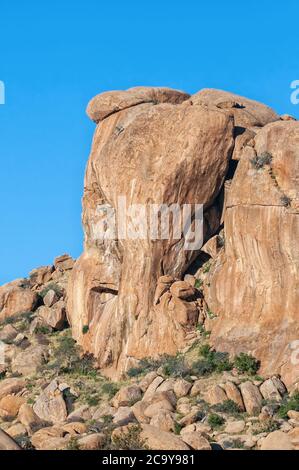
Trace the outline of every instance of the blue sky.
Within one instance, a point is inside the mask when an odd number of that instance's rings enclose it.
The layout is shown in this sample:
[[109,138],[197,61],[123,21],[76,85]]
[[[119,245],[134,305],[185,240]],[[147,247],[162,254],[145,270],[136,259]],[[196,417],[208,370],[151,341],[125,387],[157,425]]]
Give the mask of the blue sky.
[[86,104],[93,95],[106,90],[121,89],[139,85],[166,86],[182,89],[191,93],[205,87],[225,89],[265,102],[281,113],[289,113],[299,117],[299,107],[290,103],[290,83],[299,78],[298,6],[296,1],[273,2],[265,0],[245,2],[229,1],[152,1],[48,0],[0,0],[0,79],[6,85],[6,104],[0,106],[0,209],[1,219],[0,242],[0,284],[24,275],[37,266],[51,263],[55,256],[68,252],[77,258],[82,250],[81,205],[84,171],[90,148],[94,125],[85,115]]

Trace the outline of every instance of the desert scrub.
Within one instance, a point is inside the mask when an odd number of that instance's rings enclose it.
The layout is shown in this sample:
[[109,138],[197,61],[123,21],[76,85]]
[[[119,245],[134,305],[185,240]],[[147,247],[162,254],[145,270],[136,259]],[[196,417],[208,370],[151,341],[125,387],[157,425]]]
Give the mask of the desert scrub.
[[113,437],[110,441],[110,447],[108,443],[109,450],[144,450],[148,449],[144,440],[142,440],[140,435],[141,433],[141,429],[140,425],[130,425],[126,431],[118,435]]
[[208,344],[203,344],[199,350],[200,360],[196,361],[192,366],[192,374],[203,376],[208,375],[214,372],[221,372],[231,370],[233,366],[230,362],[228,353],[218,352],[212,349]]
[[58,284],[54,283],[51,283],[49,284],[39,292],[39,296],[43,299],[47,294],[50,290],[53,290],[56,294],[58,297],[62,297],[63,293],[62,289]]
[[102,384],[101,388],[101,392],[105,395],[106,395],[110,398],[111,398],[119,391],[120,387],[121,386],[117,384],[112,382],[106,382]]
[[208,261],[203,265],[203,273],[205,274],[209,273],[209,272],[211,268],[211,263],[212,262]]
[[271,154],[267,152],[265,152],[260,155],[255,157],[252,159],[250,161],[252,165],[255,169],[262,169],[264,166],[272,164],[271,163],[273,158]]
[[284,398],[278,411],[277,414],[280,418],[286,419],[288,411],[299,411],[299,392],[295,392],[291,397],[288,397]]
[[138,366],[130,369],[126,374],[130,377],[136,377],[147,373],[152,371],[156,371],[157,369],[162,368],[162,372],[165,376],[172,377],[184,377],[188,376],[190,372],[190,368],[186,364],[184,357],[180,353],[175,356],[170,356],[166,355],[162,356],[158,359],[144,359],[140,361]]
[[222,426],[225,422],[224,418],[219,415],[215,413],[213,413],[208,416],[208,423],[211,427],[212,429],[216,429]]
[[286,195],[282,195],[284,196],[281,196],[280,200],[283,206],[286,207],[286,208],[291,206],[291,202],[292,202],[290,198]]
[[92,355],[82,354],[81,348],[77,345],[75,341],[71,336],[70,330],[67,330],[65,334],[61,336],[57,336],[56,344],[53,349],[54,360],[48,365],[49,369],[57,370],[59,373],[70,374],[74,376],[87,376],[95,378],[99,375],[94,366],[94,359]]
[[255,358],[252,355],[241,352],[240,354],[235,356],[234,361],[234,365],[239,372],[243,374],[255,375],[257,372],[260,366],[260,362]]
[[76,450],[80,450],[80,448],[78,442],[78,438],[76,437],[71,437],[71,438],[68,443],[67,448],[67,450],[71,450],[72,451]]
[[201,289],[203,285],[203,281],[200,279],[196,279],[194,285],[195,288],[197,289]]
[[213,408],[215,411],[224,413],[229,414],[233,416],[238,416],[242,411],[238,405],[232,400],[225,400],[224,402],[214,405]]
[[89,326],[88,325],[84,325],[82,328],[82,334],[84,335],[88,333],[89,331]]

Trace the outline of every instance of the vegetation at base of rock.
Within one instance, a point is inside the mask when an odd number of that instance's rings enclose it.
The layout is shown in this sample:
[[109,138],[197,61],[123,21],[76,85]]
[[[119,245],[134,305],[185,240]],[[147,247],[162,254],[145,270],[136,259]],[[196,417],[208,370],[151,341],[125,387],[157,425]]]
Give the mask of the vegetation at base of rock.
[[144,450],[148,449],[148,448],[144,440],[142,440],[140,435],[141,431],[140,425],[133,425],[128,427],[126,431],[116,436],[113,436],[113,439],[108,440],[105,446],[106,450],[124,450],[122,451],[129,450]]
[[30,311],[28,312],[21,312],[12,316],[5,318],[1,323],[0,321],[0,325],[14,324],[20,322],[25,321],[28,326],[32,320],[34,316],[34,312]]
[[250,375],[255,375],[259,369],[260,367],[260,362],[250,354],[249,354],[242,352],[240,354],[235,356],[234,359],[234,366],[239,372],[244,374],[246,373]]
[[291,397],[288,397],[284,398],[278,411],[277,414],[280,418],[287,418],[287,413],[292,410],[294,411],[298,411],[299,413],[299,392],[295,392]]
[[233,366],[229,360],[229,355],[226,353],[214,351],[208,344],[205,344],[200,347],[199,354],[202,358],[196,362],[192,365],[192,372],[197,375],[202,376],[210,374],[214,372],[220,372],[227,371],[231,370]]
[[271,163],[273,158],[271,154],[267,152],[262,153],[262,154],[251,159],[251,163],[254,168],[259,169],[263,168],[264,166],[272,164]]
[[61,297],[63,293],[61,288],[58,284],[54,283],[51,283],[46,286],[46,287],[41,290],[39,294],[42,299],[46,296],[49,291],[52,290],[56,293],[58,297]]
[[75,451],[76,450],[80,450],[80,448],[78,442],[78,438],[76,437],[71,437],[67,446],[67,450]]
[[214,410],[218,412],[225,413],[235,416],[239,415],[242,411],[238,405],[234,401],[229,399],[221,403],[214,405]]
[[117,393],[119,389],[119,385],[113,382],[105,382],[101,387],[101,389],[102,393],[106,395],[110,398],[111,398]]
[[225,423],[225,419],[219,415],[215,413],[211,413],[213,414],[209,414],[207,422],[213,429],[218,428],[224,424]]

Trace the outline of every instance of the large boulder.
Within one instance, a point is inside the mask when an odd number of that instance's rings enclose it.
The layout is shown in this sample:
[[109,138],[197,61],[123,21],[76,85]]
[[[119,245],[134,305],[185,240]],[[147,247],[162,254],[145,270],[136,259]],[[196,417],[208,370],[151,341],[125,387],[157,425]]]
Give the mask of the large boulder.
[[22,313],[33,311],[37,305],[38,299],[36,292],[31,291],[25,284],[25,280],[20,279],[4,285],[0,287],[0,322],[7,318],[15,316]]
[[0,430],[0,449],[1,451],[8,450],[21,450],[21,448],[14,439],[11,438],[6,432],[1,429]]
[[298,309],[299,293],[299,255],[298,249],[299,227],[299,193],[298,189],[299,173],[299,121],[278,121],[267,125],[260,130],[250,145],[245,146],[238,167],[226,196],[224,223],[225,247],[212,265],[205,288],[205,299],[215,318],[207,322],[206,329],[212,330],[211,341],[217,349],[229,352],[233,354],[243,351],[250,352],[260,360],[262,367],[260,373],[264,375],[280,374],[288,387],[299,380],[299,365],[296,356],[298,350],[297,341],[299,337]]
[[[97,230],[103,221],[103,212],[115,209],[117,217],[122,213],[119,196],[125,197],[128,209],[132,204],[167,204],[204,204],[204,239],[208,239],[219,228],[220,214],[214,202],[222,187],[228,167],[234,144],[234,115],[229,111],[195,102],[186,95],[173,90],[141,89],[100,95],[91,102],[88,109],[89,114],[98,124],[86,173],[83,203],[83,221],[85,233],[85,246],[84,253],[75,264],[70,280],[68,292],[68,314],[74,337],[84,348],[98,358],[99,365],[108,376],[115,377],[121,375],[136,359],[163,354],[174,354],[186,345],[186,334],[195,328],[199,310],[195,304],[188,306],[186,301],[173,296],[167,291],[156,305],[155,293],[158,280],[164,274],[180,279],[195,256],[194,250],[185,250],[185,237],[177,238],[172,234],[169,240],[151,240],[148,232],[142,240],[119,235],[117,240],[97,238]],[[182,291],[176,293],[185,295]]]

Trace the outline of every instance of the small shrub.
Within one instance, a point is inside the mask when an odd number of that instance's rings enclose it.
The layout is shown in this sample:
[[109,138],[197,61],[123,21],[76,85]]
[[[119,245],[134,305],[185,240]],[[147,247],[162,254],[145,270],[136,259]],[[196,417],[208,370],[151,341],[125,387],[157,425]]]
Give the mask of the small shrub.
[[174,432],[176,435],[180,435],[181,430],[183,427],[182,425],[177,422],[175,422],[174,425]]
[[283,400],[281,405],[277,413],[279,417],[284,419],[287,418],[287,414],[289,410],[299,411],[299,392],[295,392],[292,397],[288,397]]
[[49,283],[45,288],[40,291],[39,296],[43,299],[47,294],[50,290],[52,290],[56,293],[58,297],[61,297],[63,294],[63,292],[61,288],[58,284],[54,283]]
[[163,373],[167,376],[176,377],[185,377],[190,374],[190,368],[186,365],[184,357],[180,355],[176,355],[178,356],[165,356],[165,361],[163,365],[162,366]]
[[68,443],[67,448],[67,450],[71,450],[72,451],[76,450],[80,450],[80,447],[78,443],[78,438],[76,437],[71,437],[71,438]]
[[236,438],[238,439],[233,439],[230,441],[231,445],[231,448],[238,449],[245,449],[245,445],[243,441],[240,440],[242,439]]
[[251,159],[251,163],[254,168],[259,169],[263,168],[266,165],[270,165],[272,161],[272,157],[273,158],[271,154],[267,152],[264,153]]
[[212,428],[213,429],[218,428],[224,424],[225,420],[220,415],[213,413],[208,416],[208,423]]
[[211,331],[206,331],[204,326],[202,324],[198,324],[196,328],[201,334],[204,338],[209,337],[211,333]]
[[253,435],[255,435],[263,433],[270,433],[280,429],[280,424],[271,419],[265,423],[257,423],[257,425],[253,430]]
[[210,345],[204,344],[206,345],[202,345],[199,351],[200,356],[203,358],[193,364],[192,369],[193,373],[201,376],[208,375],[214,372],[220,373],[224,371],[232,370],[232,364],[230,363],[228,354],[221,352],[217,352],[211,349]]
[[145,442],[140,438],[141,427],[138,425],[134,425],[129,427],[127,431],[117,436],[113,437],[113,441],[111,441],[111,450],[143,450],[147,449]]
[[118,392],[120,387],[116,383],[110,382],[105,382],[101,387],[101,389],[102,393],[108,395],[109,398],[111,398]]
[[194,286],[196,289],[200,289],[202,287],[203,283],[204,282],[200,279],[196,279],[195,282]]
[[211,268],[211,262],[209,261],[205,263],[203,267],[203,273],[209,273],[209,272]]
[[291,199],[286,195],[282,195],[284,196],[281,196],[280,200],[283,206],[286,207],[290,207],[291,203]]
[[84,325],[82,328],[82,334],[84,335],[88,333],[89,331],[89,326],[88,325]]
[[235,356],[234,361],[234,365],[240,373],[246,373],[250,375],[255,375],[257,372],[260,366],[260,362],[255,358],[252,355],[244,353],[240,353],[239,355]]
[[224,402],[214,405],[214,407],[215,411],[229,414],[234,415],[241,413],[241,410],[237,404],[232,400],[225,400]]

